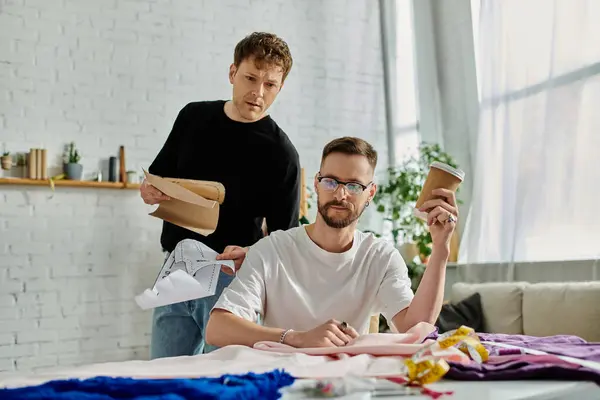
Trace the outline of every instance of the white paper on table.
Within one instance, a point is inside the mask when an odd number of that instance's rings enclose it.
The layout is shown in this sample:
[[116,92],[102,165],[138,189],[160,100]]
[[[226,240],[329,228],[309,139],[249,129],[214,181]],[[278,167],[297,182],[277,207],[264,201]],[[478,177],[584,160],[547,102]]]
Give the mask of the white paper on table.
[[147,309],[215,295],[220,270],[222,266],[228,267],[235,274],[234,260],[216,260],[218,253],[199,241],[189,239],[185,239],[178,243],[165,262],[159,273],[152,289],[147,289],[135,298],[136,303],[143,309]]

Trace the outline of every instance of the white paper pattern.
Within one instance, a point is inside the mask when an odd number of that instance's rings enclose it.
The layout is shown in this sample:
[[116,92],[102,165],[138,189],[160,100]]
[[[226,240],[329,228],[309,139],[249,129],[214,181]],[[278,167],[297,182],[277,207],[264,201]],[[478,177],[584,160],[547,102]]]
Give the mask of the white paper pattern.
[[186,239],[178,243],[165,262],[159,273],[152,289],[147,289],[141,294],[135,297],[136,303],[143,309],[147,309],[215,295],[216,289],[219,277],[219,272],[222,266],[228,267],[234,274],[235,268],[233,260],[216,260],[218,253],[199,241]]

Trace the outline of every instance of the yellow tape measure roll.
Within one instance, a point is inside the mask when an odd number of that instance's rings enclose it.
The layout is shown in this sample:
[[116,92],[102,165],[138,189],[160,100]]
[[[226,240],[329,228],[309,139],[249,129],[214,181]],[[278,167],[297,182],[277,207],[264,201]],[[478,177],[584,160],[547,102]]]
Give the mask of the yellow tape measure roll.
[[405,364],[408,371],[407,375],[409,383],[423,385],[435,382],[442,378],[449,370],[449,366],[444,359],[434,360],[429,359],[416,362],[411,359],[406,359]]
[[410,384],[422,385],[435,382],[441,379],[449,371],[449,364],[444,360],[429,356],[423,357],[425,353],[436,345],[443,349],[455,346],[477,363],[481,363],[487,361],[489,354],[485,347],[480,343],[479,339],[473,329],[465,326],[462,326],[455,330],[447,332],[439,336],[435,343],[425,347],[411,357],[405,360],[405,365],[407,368],[407,376]]

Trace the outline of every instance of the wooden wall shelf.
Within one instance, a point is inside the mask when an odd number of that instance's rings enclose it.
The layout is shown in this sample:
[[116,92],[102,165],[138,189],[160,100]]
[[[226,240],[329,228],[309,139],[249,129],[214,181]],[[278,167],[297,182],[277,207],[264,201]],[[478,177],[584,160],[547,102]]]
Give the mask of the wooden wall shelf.
[[[136,190],[140,188],[140,184],[113,182],[82,181],[72,180],[63,180],[54,181],[55,188],[60,186],[65,187],[94,188],[121,189],[132,189]],[[50,187],[50,180],[38,180],[22,178],[0,178],[0,185],[14,185],[37,186],[46,186]]]

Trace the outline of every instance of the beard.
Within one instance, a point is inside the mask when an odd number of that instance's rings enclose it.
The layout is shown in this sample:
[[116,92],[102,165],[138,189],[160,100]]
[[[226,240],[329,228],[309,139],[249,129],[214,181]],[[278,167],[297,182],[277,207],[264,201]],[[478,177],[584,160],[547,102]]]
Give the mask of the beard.
[[[343,202],[335,201],[335,200],[324,204],[318,203],[318,211],[321,216],[326,224],[331,228],[340,229],[345,228],[357,220],[363,212],[365,208],[364,205],[359,211],[352,211],[349,204]],[[328,215],[328,210],[333,206],[340,207],[344,207],[347,211],[347,215],[342,217],[332,217]]]

